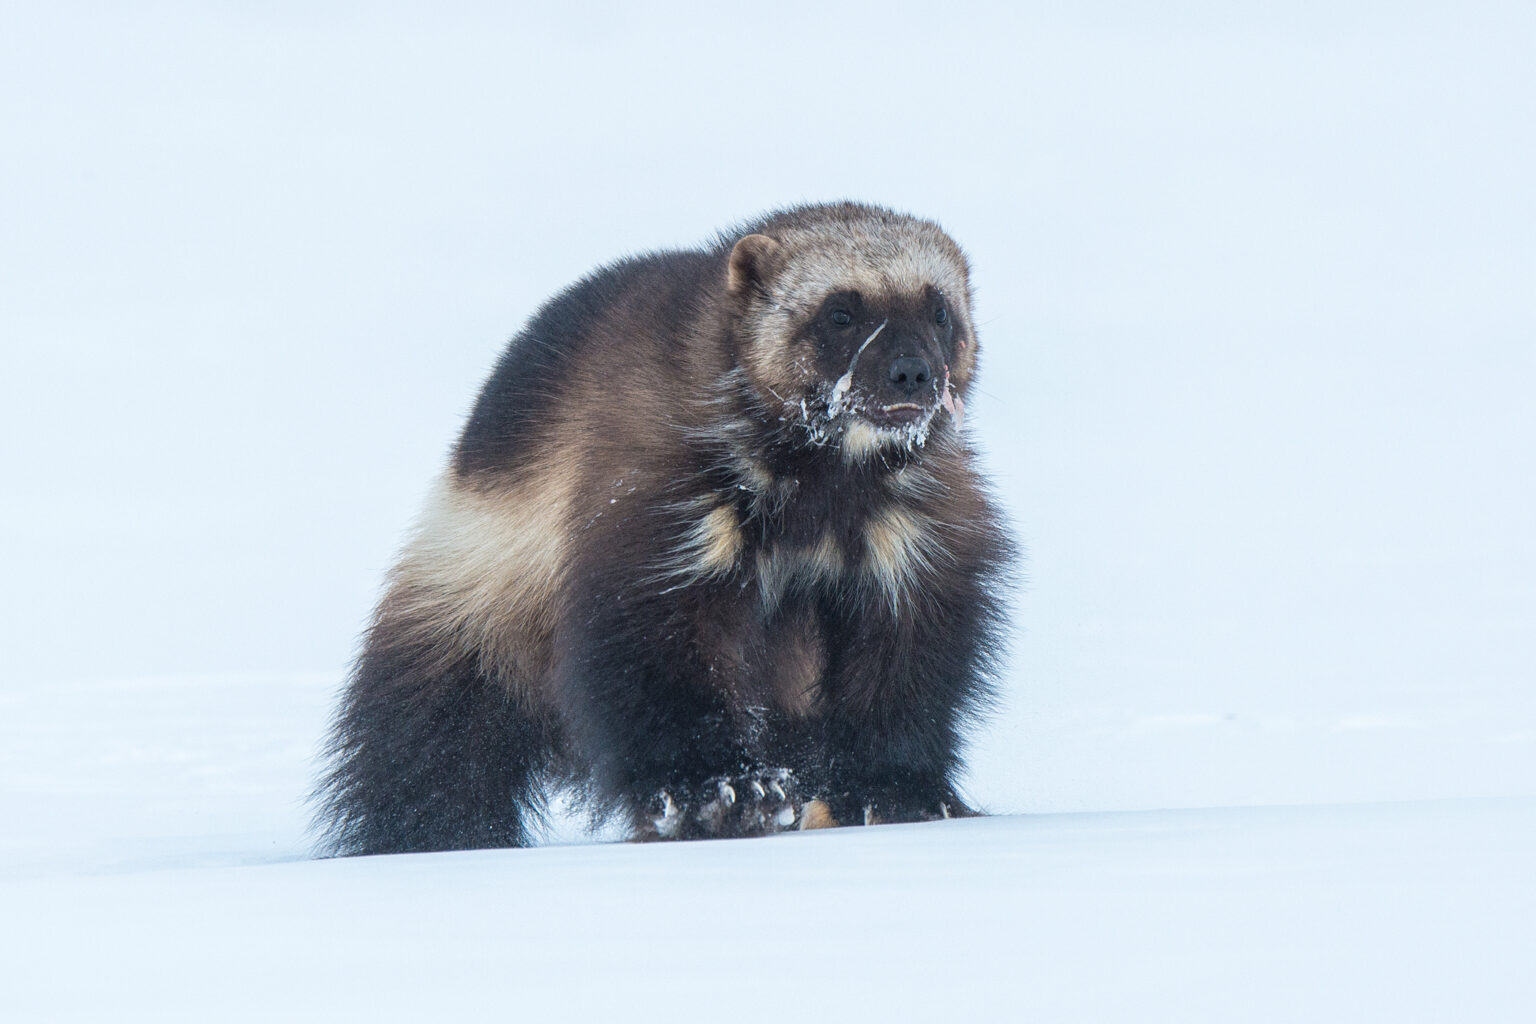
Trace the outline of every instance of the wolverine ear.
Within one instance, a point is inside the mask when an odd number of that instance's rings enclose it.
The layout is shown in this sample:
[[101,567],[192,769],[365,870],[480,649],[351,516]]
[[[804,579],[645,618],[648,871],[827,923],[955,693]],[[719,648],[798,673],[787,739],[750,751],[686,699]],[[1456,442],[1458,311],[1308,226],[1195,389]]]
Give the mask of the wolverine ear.
[[765,291],[768,274],[768,264],[780,247],[774,239],[761,234],[749,234],[739,240],[734,246],[730,255],[726,290],[733,295],[741,295],[754,286]]

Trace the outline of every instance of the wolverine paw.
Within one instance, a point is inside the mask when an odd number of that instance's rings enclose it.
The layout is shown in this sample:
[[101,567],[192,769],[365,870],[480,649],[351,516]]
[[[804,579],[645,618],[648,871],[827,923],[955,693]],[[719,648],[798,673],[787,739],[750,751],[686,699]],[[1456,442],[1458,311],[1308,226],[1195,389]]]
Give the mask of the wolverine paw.
[[769,769],[732,776],[716,776],[696,786],[661,791],[653,800],[650,821],[656,836],[663,838],[694,838],[763,835],[792,827],[799,816],[792,771],[782,769]]
[[770,769],[729,778],[719,777],[706,783],[706,795],[713,789],[713,796],[700,806],[698,816],[707,833],[715,835],[758,835],[777,831],[793,826],[798,815],[792,774],[786,769]]
[[[872,825],[930,821],[979,816],[979,812],[967,806],[951,793],[935,799],[902,797],[889,795],[859,798],[846,794],[827,803],[817,800],[807,805],[804,821],[810,822],[812,805],[821,803],[832,826],[841,823]],[[804,823],[803,827],[828,827]]]

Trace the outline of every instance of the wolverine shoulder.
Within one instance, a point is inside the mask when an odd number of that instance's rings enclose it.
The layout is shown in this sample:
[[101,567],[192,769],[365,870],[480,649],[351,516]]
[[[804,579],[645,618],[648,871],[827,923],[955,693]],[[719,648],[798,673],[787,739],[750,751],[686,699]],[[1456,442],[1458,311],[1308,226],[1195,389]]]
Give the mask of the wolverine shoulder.
[[504,349],[477,399],[454,452],[454,469],[462,475],[513,470],[526,463],[530,451],[562,415],[559,401],[574,390],[585,389],[594,403],[606,387],[634,374],[655,377],[653,367],[684,339],[676,327],[698,321],[707,303],[703,292],[712,267],[723,259],[706,251],[666,251],[631,257],[598,269],[546,302]]

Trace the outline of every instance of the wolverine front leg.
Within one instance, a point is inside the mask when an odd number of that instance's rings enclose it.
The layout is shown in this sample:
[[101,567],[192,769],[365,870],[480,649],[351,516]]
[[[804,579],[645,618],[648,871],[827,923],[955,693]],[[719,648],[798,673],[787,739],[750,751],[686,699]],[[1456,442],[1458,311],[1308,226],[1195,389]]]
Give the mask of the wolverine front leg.
[[750,633],[750,624],[735,610],[730,593],[699,587],[657,595],[638,588],[611,587],[590,593],[584,617],[569,637],[558,690],[576,754],[589,766],[599,799],[629,818],[639,838],[692,838],[761,834],[793,825],[797,815],[794,775],[785,765],[773,763],[761,740],[768,732],[762,710],[744,698],[748,676],[742,638]]
[[893,602],[846,601],[836,627],[835,657],[829,671],[827,713],[821,722],[824,774],[817,787],[832,820],[844,825],[927,820],[974,815],[955,793],[955,778],[960,769],[961,735],[968,719],[987,698],[986,676],[998,612],[990,595],[977,583],[960,576],[947,594],[936,586]]

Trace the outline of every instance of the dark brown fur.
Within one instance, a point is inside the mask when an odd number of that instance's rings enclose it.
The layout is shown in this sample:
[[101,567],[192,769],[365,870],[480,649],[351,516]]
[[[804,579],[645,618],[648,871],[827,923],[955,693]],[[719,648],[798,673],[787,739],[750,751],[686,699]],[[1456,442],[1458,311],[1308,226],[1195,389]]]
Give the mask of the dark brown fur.
[[877,208],[848,204],[802,207],[768,217],[703,249],[633,258],[597,272],[551,301],[510,344],[480,396],[437,492],[393,574],[335,721],[322,798],[330,848],[343,854],[524,844],[548,783],[575,783],[646,836],[748,835],[793,826],[813,798],[818,822],[904,821],[965,812],[954,791],[962,730],[985,702],[1001,626],[997,594],[1011,551],[955,420],[973,377],[977,349],[964,256],[938,226]]

